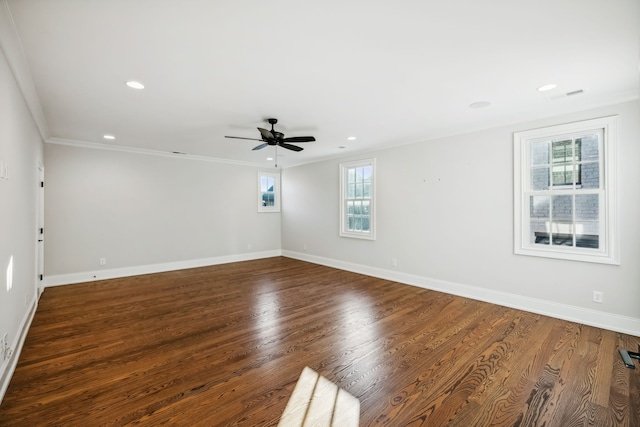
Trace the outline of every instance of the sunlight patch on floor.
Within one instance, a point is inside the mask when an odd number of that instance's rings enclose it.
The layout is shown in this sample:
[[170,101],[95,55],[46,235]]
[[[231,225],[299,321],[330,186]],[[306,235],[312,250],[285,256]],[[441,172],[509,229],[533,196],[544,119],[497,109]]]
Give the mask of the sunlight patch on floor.
[[334,384],[308,367],[305,367],[302,372],[278,425],[280,427],[308,427],[312,426],[323,427],[350,427],[359,425],[360,405],[359,400]]

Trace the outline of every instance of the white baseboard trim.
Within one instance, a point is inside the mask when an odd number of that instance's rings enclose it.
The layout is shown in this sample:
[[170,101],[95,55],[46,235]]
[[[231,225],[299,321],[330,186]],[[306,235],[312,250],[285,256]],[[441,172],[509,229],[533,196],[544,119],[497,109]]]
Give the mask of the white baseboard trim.
[[640,318],[628,317],[580,307],[498,291],[492,290],[405,273],[341,261],[293,251],[282,250],[282,256],[380,278],[432,290],[451,294],[517,309],[574,322],[640,337]]
[[155,264],[121,268],[105,270],[99,270],[59,275],[45,276],[43,281],[45,287],[49,287],[77,283],[87,282],[132,276],[139,275],[156,273],[209,266],[214,265],[273,257],[282,255],[280,250],[266,251],[199,259]]
[[291,258],[402,283],[482,301],[592,326],[636,336],[640,336],[640,319],[539,299],[452,282],[358,264],[287,250],[268,251],[148,265],[106,270],[101,270],[61,275],[45,276],[43,283],[47,287],[163,272],[280,256],[285,256]]
[[1,404],[7,390],[12,377],[17,365],[27,334],[36,312],[38,297],[36,294],[31,302],[28,311],[26,311],[21,323],[18,335],[14,340],[13,344],[10,343],[10,347],[13,351],[9,359],[2,362],[0,376],[0,404]]

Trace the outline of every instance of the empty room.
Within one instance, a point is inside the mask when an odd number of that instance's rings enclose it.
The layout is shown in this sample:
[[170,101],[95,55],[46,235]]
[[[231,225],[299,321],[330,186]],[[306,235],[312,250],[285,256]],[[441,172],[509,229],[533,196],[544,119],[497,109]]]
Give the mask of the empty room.
[[640,426],[640,3],[636,0],[447,1],[332,1],[0,0],[0,426],[462,426]]

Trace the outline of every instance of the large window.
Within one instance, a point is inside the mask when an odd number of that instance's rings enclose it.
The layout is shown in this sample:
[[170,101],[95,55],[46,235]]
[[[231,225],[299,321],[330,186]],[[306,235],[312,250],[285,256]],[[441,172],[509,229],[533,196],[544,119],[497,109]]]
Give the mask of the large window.
[[375,159],[360,161],[340,164],[340,179],[341,185],[340,190],[341,202],[340,206],[341,216],[340,236],[375,240]]
[[280,175],[275,173],[259,172],[258,175],[258,185],[259,189],[258,194],[258,212],[280,212]]
[[616,179],[615,156],[616,117],[610,117],[528,131],[514,133],[515,252],[519,254],[604,263],[618,264],[615,199]]

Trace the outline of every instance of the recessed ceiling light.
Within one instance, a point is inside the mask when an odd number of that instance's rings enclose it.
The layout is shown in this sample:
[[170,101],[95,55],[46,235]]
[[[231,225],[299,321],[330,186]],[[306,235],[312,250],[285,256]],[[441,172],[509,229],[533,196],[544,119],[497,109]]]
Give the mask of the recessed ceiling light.
[[470,108],[476,109],[485,108],[491,105],[491,103],[487,101],[478,101],[480,102],[475,102],[469,105],[469,109]]
[[107,135],[109,134],[103,136],[103,138],[107,140],[114,140],[115,138],[115,136],[111,135]]
[[136,81],[129,81],[125,84],[129,87],[135,89],[144,89],[145,86],[141,83]]
[[555,84],[547,84],[537,88],[537,89],[539,92],[543,92],[551,90],[556,88],[558,86]]
[[339,146],[338,149],[345,149],[348,147],[344,146]]
[[270,161],[274,160],[273,159],[272,157],[269,157],[265,160]]
[[346,138],[347,140],[352,141],[356,140],[357,138],[354,136],[350,136]]

